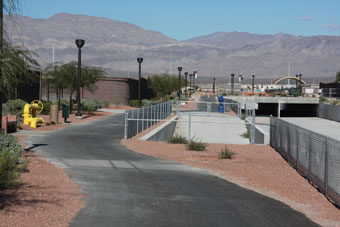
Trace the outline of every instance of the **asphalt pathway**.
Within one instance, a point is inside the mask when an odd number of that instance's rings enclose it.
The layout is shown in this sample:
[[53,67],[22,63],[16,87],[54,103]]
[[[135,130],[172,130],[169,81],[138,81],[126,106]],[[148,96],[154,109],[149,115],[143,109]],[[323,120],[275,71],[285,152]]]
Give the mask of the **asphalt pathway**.
[[34,135],[26,140],[27,144],[36,152],[52,162],[64,168],[71,178],[79,184],[85,196],[86,207],[70,222],[71,226],[194,226],[298,226],[318,226],[305,216],[282,203],[208,174],[204,171],[169,161],[139,154],[131,151],[120,144],[120,140],[123,136],[124,123],[122,113],[105,118],[47,133]]

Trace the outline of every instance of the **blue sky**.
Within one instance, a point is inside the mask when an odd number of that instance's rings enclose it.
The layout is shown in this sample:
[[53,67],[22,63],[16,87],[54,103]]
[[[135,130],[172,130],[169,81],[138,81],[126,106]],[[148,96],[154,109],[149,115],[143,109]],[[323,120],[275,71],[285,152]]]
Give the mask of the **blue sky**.
[[48,18],[55,14],[62,12],[76,14],[83,14],[92,16],[105,17],[116,20],[132,23],[147,29],[157,31],[176,39],[181,40],[209,34],[219,31],[226,32],[236,31],[263,34],[287,33],[289,34],[309,36],[314,35],[340,35],[340,0],[96,0],[25,0],[22,6],[21,14],[35,18]]

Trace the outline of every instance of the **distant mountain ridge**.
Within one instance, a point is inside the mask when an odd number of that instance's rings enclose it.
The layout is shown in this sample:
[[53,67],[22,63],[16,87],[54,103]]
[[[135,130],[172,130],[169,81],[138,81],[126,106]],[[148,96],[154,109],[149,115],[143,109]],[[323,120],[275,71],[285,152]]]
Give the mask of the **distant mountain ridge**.
[[178,41],[155,31],[146,30],[135,25],[105,18],[61,13],[46,19],[34,19],[29,17],[17,16],[12,20],[5,20],[9,38],[13,44],[23,46],[39,55],[38,60],[42,67],[52,62],[52,49],[54,43],[55,51],[55,61],[66,62],[77,60],[77,51],[74,40],[78,38],[86,39],[83,49],[83,60],[85,64],[106,68],[110,76],[126,76],[129,70],[131,76],[135,76],[138,69],[136,59],[139,55],[145,58],[142,64],[143,73],[148,75],[152,74],[167,73],[178,74],[177,66],[182,66],[184,71],[199,71],[199,76],[228,78],[231,73],[247,76],[254,74],[258,77],[276,77],[288,75],[288,63],[290,58],[291,75],[302,73],[305,77],[318,77],[335,76],[336,71],[340,71],[340,36],[297,36],[286,34],[264,35],[241,32],[217,32],[209,35],[198,37],[183,41]]

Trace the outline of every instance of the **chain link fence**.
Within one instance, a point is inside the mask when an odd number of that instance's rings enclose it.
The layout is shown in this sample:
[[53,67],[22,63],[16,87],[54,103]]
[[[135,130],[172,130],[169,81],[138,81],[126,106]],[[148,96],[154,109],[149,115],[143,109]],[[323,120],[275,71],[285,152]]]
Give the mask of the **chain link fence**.
[[[250,106],[248,106],[245,112],[248,118],[244,120],[241,116],[242,109],[240,103],[224,103],[214,102],[198,101],[194,102],[190,101],[180,101],[174,102],[170,101],[168,102],[162,103],[152,106],[131,110],[125,111],[125,129],[124,138],[128,139],[136,135],[146,129],[160,122],[175,122],[180,124],[180,128],[184,129],[183,134],[185,135],[190,139],[196,135],[192,132],[194,131],[207,129],[214,130],[214,127],[223,127],[227,130],[236,130],[235,134],[239,133],[237,128],[241,127],[243,131],[241,124],[251,128],[249,128],[250,142],[254,144],[255,138],[255,109]],[[176,114],[179,118],[169,120],[165,119],[172,114]]]
[[284,157],[301,175],[305,177],[339,207],[340,203],[340,141],[324,136],[277,118],[271,116],[270,123],[270,145]]
[[132,137],[146,129],[156,124],[160,121],[166,118],[171,115],[172,111],[172,101],[167,101],[169,102],[165,102],[154,105],[141,108],[138,108],[133,110],[129,110],[125,111],[125,123],[124,138],[127,139]]

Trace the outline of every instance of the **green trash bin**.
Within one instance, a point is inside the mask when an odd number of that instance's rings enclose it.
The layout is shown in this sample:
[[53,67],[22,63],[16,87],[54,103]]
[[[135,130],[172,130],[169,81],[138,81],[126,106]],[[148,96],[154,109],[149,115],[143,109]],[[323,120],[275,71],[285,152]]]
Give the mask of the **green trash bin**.
[[62,104],[62,116],[64,119],[64,123],[67,123],[67,119],[69,116],[69,106],[65,104]]

